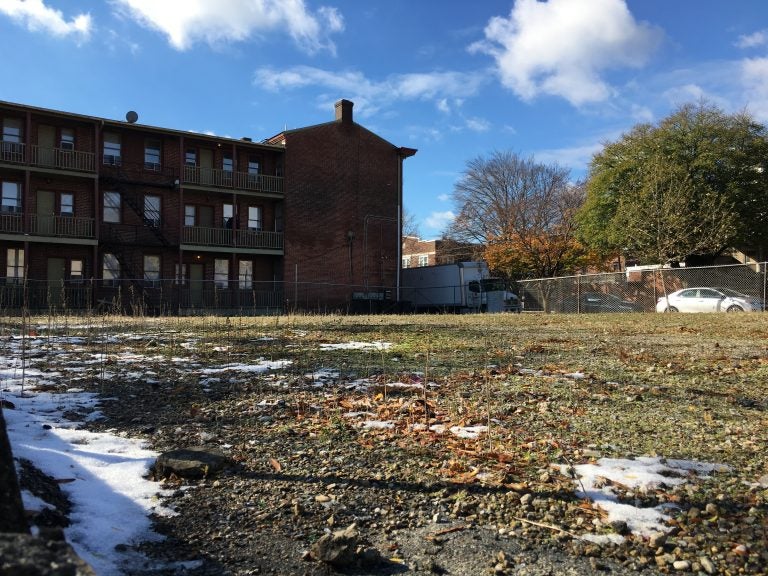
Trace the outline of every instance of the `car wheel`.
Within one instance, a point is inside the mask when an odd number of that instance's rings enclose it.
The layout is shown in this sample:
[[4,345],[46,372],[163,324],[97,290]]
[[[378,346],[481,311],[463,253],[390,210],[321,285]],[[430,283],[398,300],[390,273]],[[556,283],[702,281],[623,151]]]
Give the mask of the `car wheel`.
[[666,310],[666,312],[673,313],[677,313],[678,311],[678,309],[677,308],[673,306],[669,306]]
[[742,307],[739,306],[734,304],[734,305],[729,306],[726,311],[729,312],[742,312],[744,311]]

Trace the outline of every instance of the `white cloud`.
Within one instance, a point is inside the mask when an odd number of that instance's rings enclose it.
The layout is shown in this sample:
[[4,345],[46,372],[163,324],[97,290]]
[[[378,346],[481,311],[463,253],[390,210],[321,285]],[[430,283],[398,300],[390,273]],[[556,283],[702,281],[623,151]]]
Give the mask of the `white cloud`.
[[438,200],[442,202],[447,202],[451,200],[451,196],[448,194],[443,193],[443,194],[438,195]]
[[118,9],[144,26],[161,32],[167,36],[171,45],[178,50],[186,50],[196,42],[203,41],[210,45],[247,40],[264,32],[288,33],[302,49],[310,53],[327,50],[335,55],[335,45],[330,39],[331,35],[344,30],[344,19],[335,8],[320,7],[315,14],[308,10],[303,0],[219,0],[212,2],[205,0],[164,1],[156,0],[112,0]]
[[[312,86],[317,86],[331,90],[335,93],[342,93],[355,101],[355,108],[363,117],[369,116],[384,107],[394,102],[419,100],[434,101],[437,108],[450,110],[449,101],[453,101],[455,106],[459,106],[463,98],[477,93],[483,81],[482,74],[450,72],[417,73],[393,75],[380,82],[372,81],[359,71],[333,72],[309,66],[296,66],[289,69],[281,71],[268,67],[259,68],[255,73],[254,84],[261,88],[275,92]],[[323,101],[322,106],[327,106],[328,102]]]
[[637,23],[623,0],[516,0],[508,18],[493,17],[485,28],[485,40],[472,45],[469,51],[486,53],[494,57],[502,83],[524,100],[531,100],[542,94],[560,96],[576,106],[606,100],[614,90],[601,76],[604,71],[615,68],[643,66],[660,40],[662,32],[645,23]]
[[745,87],[745,97],[747,101],[748,110],[759,120],[763,122],[768,122],[768,58],[755,58],[742,61],[742,80]]
[[455,218],[455,214],[449,210],[450,211],[433,212],[425,219],[424,223],[428,228],[441,231],[447,228],[452,223]]
[[465,120],[465,124],[468,129],[475,132],[485,132],[489,130],[491,126],[490,122],[485,119],[476,117],[472,117]]
[[748,35],[741,35],[736,42],[735,45],[739,48],[745,49],[759,47],[768,44],[768,31],[764,30],[761,30]]
[[27,27],[31,31],[46,32],[60,37],[72,35],[77,36],[84,40],[89,38],[92,28],[92,20],[90,14],[82,13],[67,21],[61,11],[46,6],[42,0],[0,0],[0,13],[5,14],[15,21]]

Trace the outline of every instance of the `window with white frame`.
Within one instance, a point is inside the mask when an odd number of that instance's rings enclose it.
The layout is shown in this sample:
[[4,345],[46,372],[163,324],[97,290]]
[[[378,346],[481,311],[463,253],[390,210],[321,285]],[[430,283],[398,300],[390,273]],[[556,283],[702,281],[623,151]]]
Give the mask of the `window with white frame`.
[[6,274],[6,282],[10,284],[18,284],[23,283],[24,275],[24,250],[20,248],[9,248],[7,251],[7,257],[6,261],[7,265]]
[[223,204],[222,215],[223,222],[222,223],[224,228],[229,229],[233,228],[234,207],[233,204]]
[[411,259],[410,256],[403,256],[402,259],[402,268],[409,268],[410,266]]
[[215,259],[214,264],[214,283],[216,287],[224,289],[228,288],[229,276],[229,260],[225,259]]
[[111,223],[120,223],[121,219],[121,197],[120,192],[110,191],[105,191],[103,201],[103,221]]
[[115,254],[109,253],[103,253],[103,284],[106,286],[112,286],[116,285],[120,277],[120,264]]
[[4,213],[19,213],[22,211],[21,200],[21,185],[16,182],[12,182],[2,181],[2,199],[0,205],[0,210]]
[[59,211],[61,216],[74,216],[74,195],[70,193],[61,193],[60,198],[60,204]]
[[158,140],[152,139],[145,141],[145,169],[155,171],[159,171],[161,167],[161,142]]
[[261,207],[255,206],[250,206],[248,210],[248,228],[251,230],[262,230],[262,212]]
[[147,224],[154,227],[159,227],[161,222],[161,198],[157,195],[144,195],[144,219]]
[[196,226],[196,210],[194,205],[185,205],[184,212],[184,226]]
[[160,256],[156,255],[144,255],[144,280],[153,285],[158,285],[160,278]]
[[193,148],[188,148],[185,153],[185,165],[188,166],[193,167],[197,165],[197,151]]
[[418,260],[418,265],[419,267],[423,267],[428,266],[429,262],[429,256],[427,255],[419,255]]
[[253,280],[253,262],[249,261],[241,260],[239,263],[239,288],[248,290],[252,289],[253,285],[252,278]]
[[222,168],[224,172],[229,172],[229,173],[233,172],[234,168],[233,158],[231,154],[225,153],[222,158]]
[[61,128],[60,135],[60,148],[63,150],[74,150],[75,138],[75,134],[74,129],[70,128]]
[[14,118],[4,118],[2,125],[2,142],[18,144],[21,143],[21,129],[22,123],[20,119]]
[[83,281],[84,273],[84,269],[83,260],[79,259],[74,259],[70,261],[70,280],[75,283],[80,283]]
[[185,285],[187,280],[188,272],[188,265],[176,263],[175,268],[174,279],[175,277],[174,283],[178,285]]
[[103,163],[106,165],[115,165],[119,166],[121,163],[121,138],[119,134],[111,133],[104,133],[103,152]]

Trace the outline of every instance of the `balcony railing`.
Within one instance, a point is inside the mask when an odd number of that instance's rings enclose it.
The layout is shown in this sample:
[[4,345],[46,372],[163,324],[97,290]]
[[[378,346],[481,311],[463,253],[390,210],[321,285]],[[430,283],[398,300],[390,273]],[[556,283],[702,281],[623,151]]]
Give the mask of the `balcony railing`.
[[94,219],[69,216],[49,216],[29,215],[30,223],[29,232],[35,235],[78,238],[94,238]]
[[5,233],[18,233],[20,234],[24,232],[23,228],[23,218],[22,214],[14,213],[4,213],[0,213],[0,232]]
[[0,161],[16,164],[27,164],[27,147],[30,151],[29,164],[36,167],[85,172],[95,172],[95,153],[85,152],[68,149],[41,147],[37,145],[28,146],[22,143],[6,142],[0,142]]
[[0,213],[0,233],[25,234],[43,236],[95,239],[94,218],[87,218],[68,216],[44,216],[16,213]]
[[11,163],[22,164],[26,163],[26,145],[22,143],[0,141],[0,161]]
[[32,153],[31,164],[35,166],[66,170],[71,170],[87,172],[95,172],[95,154],[87,152],[58,148],[46,148],[35,145],[31,145],[31,149]]
[[272,232],[243,229],[233,229],[189,226],[184,226],[183,231],[183,243],[188,244],[206,246],[215,246],[283,250],[283,234],[279,232]]
[[283,178],[281,177],[230,171],[210,168],[204,168],[196,166],[184,166],[184,183],[223,188],[265,192],[279,194],[283,194]]

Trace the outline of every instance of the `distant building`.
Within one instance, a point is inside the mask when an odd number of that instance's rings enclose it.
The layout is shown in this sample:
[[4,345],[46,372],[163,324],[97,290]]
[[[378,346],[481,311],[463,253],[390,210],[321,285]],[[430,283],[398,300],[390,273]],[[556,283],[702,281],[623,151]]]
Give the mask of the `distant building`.
[[482,247],[478,245],[457,242],[449,239],[423,240],[415,236],[404,236],[402,243],[402,268],[410,268],[477,260],[482,259]]
[[138,124],[135,112],[121,122],[0,101],[0,186],[0,258],[6,275],[0,282],[0,306],[33,308],[108,306],[184,312],[216,308],[261,312],[287,308],[344,309],[354,299],[374,292],[377,298],[396,299],[400,253],[403,160],[417,151],[392,145],[352,120],[353,102],[340,100],[332,122],[281,133],[263,142],[218,137]]

